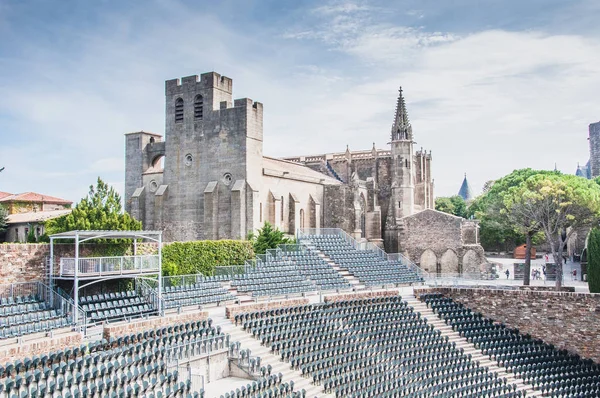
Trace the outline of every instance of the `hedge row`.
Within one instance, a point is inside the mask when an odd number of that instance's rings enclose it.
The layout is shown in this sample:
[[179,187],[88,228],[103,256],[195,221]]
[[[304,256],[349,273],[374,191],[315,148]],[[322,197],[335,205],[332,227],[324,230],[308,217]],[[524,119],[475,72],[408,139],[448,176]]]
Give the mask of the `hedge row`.
[[215,267],[218,266],[243,264],[247,260],[254,258],[252,243],[248,241],[234,240],[220,240],[216,241],[205,240],[201,241],[176,242],[163,245],[162,252],[163,275],[181,275],[201,273],[205,275],[212,275]]

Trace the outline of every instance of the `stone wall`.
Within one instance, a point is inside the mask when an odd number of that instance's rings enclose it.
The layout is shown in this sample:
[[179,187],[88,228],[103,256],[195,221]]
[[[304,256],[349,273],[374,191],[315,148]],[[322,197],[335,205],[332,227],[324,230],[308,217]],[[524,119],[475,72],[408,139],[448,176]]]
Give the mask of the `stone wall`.
[[52,337],[43,337],[38,334],[25,336],[26,340],[21,343],[9,344],[0,347],[0,363],[10,362],[28,357],[30,358],[36,355],[47,353],[81,345],[82,341],[82,335],[78,332],[69,332],[65,333],[56,334]]
[[231,305],[226,307],[226,317],[231,320],[233,320],[236,314],[241,313],[260,311],[271,309],[280,308],[290,307],[294,306],[305,305],[309,303],[309,300],[305,298],[295,299],[274,301],[268,302],[254,303],[235,305]]
[[[34,281],[42,281],[46,279],[46,267],[45,263],[46,259],[50,254],[50,244],[0,244],[0,283],[4,284]],[[74,257],[74,244],[55,244],[55,272],[58,272],[58,262],[60,257]],[[96,256],[106,249],[107,245],[103,244],[84,244],[80,246],[80,257]],[[157,248],[157,244],[151,243],[138,243],[136,252],[140,255],[156,253]]]
[[597,340],[600,333],[600,294],[594,294],[525,290],[506,290],[451,288],[437,288],[433,289],[415,289],[415,295],[432,292],[439,292],[492,319],[503,323],[512,328],[517,328],[524,334],[529,334],[546,342],[554,345],[560,349],[564,349],[600,363],[600,345]]
[[[410,259],[428,272],[455,273],[464,273],[475,274],[491,272],[490,266],[485,258],[483,248],[474,239],[464,240],[465,230],[473,232],[473,223],[462,218],[434,210],[428,209],[401,219],[402,224],[399,233],[399,251],[405,254]],[[469,236],[473,234],[465,234]]]
[[384,291],[366,292],[355,293],[341,294],[329,296],[325,296],[324,301],[329,303],[330,302],[336,302],[348,300],[360,299],[364,299],[377,297],[381,297],[398,296],[400,292],[391,290]]
[[108,340],[112,337],[114,337],[134,334],[143,331],[150,330],[167,326],[208,319],[208,313],[201,311],[188,311],[190,312],[167,314],[164,316],[138,320],[125,321],[109,325],[104,327],[104,338]]

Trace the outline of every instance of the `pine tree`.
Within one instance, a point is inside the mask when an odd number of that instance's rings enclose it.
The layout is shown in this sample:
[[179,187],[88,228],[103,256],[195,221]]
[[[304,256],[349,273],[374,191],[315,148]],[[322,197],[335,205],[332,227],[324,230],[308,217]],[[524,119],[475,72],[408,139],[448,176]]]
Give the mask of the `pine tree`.
[[292,242],[289,238],[285,237],[284,233],[278,229],[273,227],[269,222],[265,222],[263,228],[259,229],[256,237],[252,232],[248,236],[248,240],[253,241],[254,250],[255,254],[265,254],[268,249],[272,249],[276,248],[279,244],[287,244]]

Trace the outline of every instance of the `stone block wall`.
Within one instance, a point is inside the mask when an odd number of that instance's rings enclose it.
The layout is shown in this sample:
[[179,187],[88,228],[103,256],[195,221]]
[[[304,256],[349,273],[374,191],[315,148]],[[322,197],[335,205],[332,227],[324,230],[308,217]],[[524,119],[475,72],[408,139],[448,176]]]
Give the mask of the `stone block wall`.
[[255,303],[236,305],[226,306],[226,317],[231,320],[233,320],[236,314],[241,313],[252,312],[266,310],[270,309],[290,307],[294,306],[305,305],[309,303],[309,300],[305,298],[299,298],[301,299],[296,299],[273,301],[269,302]]
[[361,299],[380,297],[398,296],[400,292],[391,290],[390,291],[386,290],[387,291],[364,292],[358,293],[338,294],[340,295],[326,296],[323,300],[328,303],[331,302],[336,302],[348,300]]
[[21,360],[27,357],[31,358],[36,355],[40,355],[51,352],[66,349],[66,348],[80,346],[82,343],[82,335],[78,332],[69,332],[54,335],[54,337],[39,337],[33,338],[33,335],[28,336],[24,342],[0,346],[0,363],[11,362],[17,360]]
[[439,292],[475,311],[496,321],[501,322],[512,328],[517,328],[524,334],[529,334],[555,346],[560,349],[564,349],[600,363],[600,346],[599,342],[600,328],[600,294],[593,294],[528,290],[501,290],[457,288],[437,288],[433,289],[415,289],[415,295],[432,292]]
[[167,314],[165,316],[129,321],[125,321],[113,324],[105,327],[103,337],[108,340],[113,337],[135,334],[144,331],[179,324],[208,319],[208,313],[203,311],[188,311],[190,312]]
[[0,247],[0,283],[4,284],[34,281],[39,281],[45,279],[45,260],[49,253],[49,245],[45,244],[2,244]]

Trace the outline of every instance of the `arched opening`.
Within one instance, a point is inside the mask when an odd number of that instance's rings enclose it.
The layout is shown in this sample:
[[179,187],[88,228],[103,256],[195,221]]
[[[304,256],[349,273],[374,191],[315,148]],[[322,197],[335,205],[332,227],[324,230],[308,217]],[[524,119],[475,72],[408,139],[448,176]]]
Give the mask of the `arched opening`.
[[164,169],[164,165],[165,159],[164,155],[157,155],[152,161],[150,166],[147,171],[148,172],[162,172]]
[[203,119],[203,96],[201,95],[197,95],[194,100],[194,118],[197,119]]
[[184,119],[184,102],[182,98],[177,98],[175,102],[175,123],[182,123]]
[[459,263],[457,254],[453,250],[449,249],[441,256],[440,267],[440,272],[448,274],[459,274]]
[[304,210],[302,209],[301,208],[299,213],[300,221],[300,228],[303,229],[305,228],[305,223]]
[[430,249],[426,249],[421,255],[420,260],[420,267],[424,270],[428,272],[435,272],[437,269],[437,257],[434,252]]

